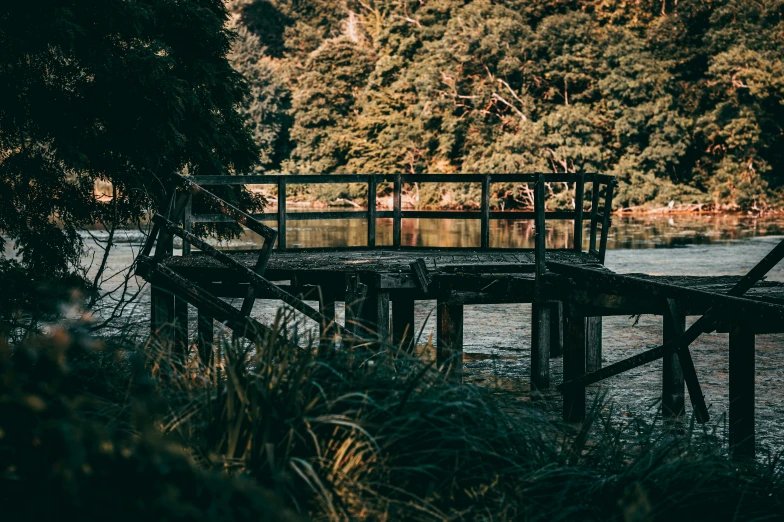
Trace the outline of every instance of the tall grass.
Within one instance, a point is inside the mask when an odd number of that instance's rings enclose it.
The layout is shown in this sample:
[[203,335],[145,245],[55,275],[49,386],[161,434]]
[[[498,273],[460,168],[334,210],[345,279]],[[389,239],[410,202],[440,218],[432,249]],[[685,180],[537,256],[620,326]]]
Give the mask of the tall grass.
[[[250,344],[225,338],[217,344],[214,358],[207,365],[194,356],[184,365],[173,357],[169,346],[152,339],[140,348],[123,349],[119,358],[126,366],[109,364],[111,350],[79,356],[76,382],[71,384],[74,396],[100,398],[101,408],[79,408],[78,422],[90,422],[136,442],[130,451],[140,461],[173,457],[201,480],[217,481],[228,491],[258,491],[267,512],[257,506],[243,508],[263,520],[286,509],[315,520],[735,520],[774,519],[784,512],[784,485],[778,464],[736,463],[724,457],[720,449],[692,430],[679,437],[655,437],[651,426],[636,434],[626,433],[596,401],[588,422],[580,427],[562,425],[531,406],[500,402],[496,391],[478,386],[449,384],[431,366],[392,347],[340,349],[319,357],[316,343],[282,343],[279,335],[295,336],[290,316],[281,311],[270,335]],[[85,376],[90,368],[124,368],[110,381],[88,381]],[[11,356],[4,359],[5,376],[20,372]],[[2,405],[17,391],[3,380]],[[169,487],[181,491],[180,475],[172,475]],[[239,518],[227,510],[225,520]],[[158,502],[153,493],[144,502]]]

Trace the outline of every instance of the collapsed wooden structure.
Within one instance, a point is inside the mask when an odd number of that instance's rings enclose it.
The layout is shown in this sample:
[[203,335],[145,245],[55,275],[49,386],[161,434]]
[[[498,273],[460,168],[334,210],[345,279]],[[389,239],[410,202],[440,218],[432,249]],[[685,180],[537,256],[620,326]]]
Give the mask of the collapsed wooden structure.
[[[701,334],[717,330],[729,332],[730,378],[730,441],[736,455],[754,455],[754,335],[784,331],[784,285],[763,282],[764,275],[784,257],[784,240],[744,277],[660,277],[616,274],[604,267],[615,179],[604,175],[571,174],[451,175],[408,176],[399,174],[358,176],[233,176],[181,178],[165,213],[153,217],[153,229],[137,261],[137,272],[152,283],[152,326],[154,331],[173,323],[175,345],[187,347],[187,305],[198,309],[198,343],[200,356],[209,358],[214,321],[223,322],[237,336],[269,335],[271,330],[250,316],[255,299],[277,299],[319,324],[324,351],[330,349],[338,337],[345,344],[372,342],[410,348],[414,338],[414,301],[437,300],[437,364],[452,380],[462,380],[463,313],[465,305],[497,303],[532,303],[531,388],[544,389],[550,387],[550,358],[563,356],[564,380],[558,387],[563,393],[563,419],[577,423],[586,417],[586,386],[653,361],[662,360],[662,411],[667,417],[684,414],[686,387],[698,422],[707,422],[709,414],[688,346]],[[621,361],[602,367],[602,316],[660,314],[664,323],[664,344]],[[347,248],[289,249],[285,246],[287,221],[307,219],[367,219],[367,245]],[[367,210],[356,212],[286,212],[286,186],[295,183],[367,183]],[[408,247],[401,242],[403,218],[481,219],[481,244],[469,249]],[[468,182],[481,184],[482,203],[479,211],[453,212],[403,210],[401,197],[404,182]],[[250,216],[206,190],[203,185],[274,184],[278,189],[278,213]],[[233,221],[257,233],[264,240],[261,250],[221,252],[191,232],[192,223],[216,223]],[[534,249],[491,248],[490,221],[494,219],[534,219],[536,232]],[[489,210],[492,183],[533,184],[534,212],[496,212]],[[574,185],[576,205],[573,211],[545,211],[545,181]],[[573,221],[573,246],[566,249],[546,249],[544,232],[548,219]],[[382,183],[392,183],[392,211],[376,209],[377,186]],[[377,245],[376,220],[392,218],[392,245]],[[209,199],[221,214],[193,214],[192,197],[196,192]],[[335,320],[335,302],[346,302],[344,327]],[[183,256],[173,256],[173,237],[183,239]],[[241,308],[233,307],[222,298],[243,298]],[[588,248],[584,251],[583,228],[588,221]],[[686,315],[702,316],[686,329]],[[318,310],[305,303],[305,298],[319,302]],[[277,220],[276,230],[263,223]]]

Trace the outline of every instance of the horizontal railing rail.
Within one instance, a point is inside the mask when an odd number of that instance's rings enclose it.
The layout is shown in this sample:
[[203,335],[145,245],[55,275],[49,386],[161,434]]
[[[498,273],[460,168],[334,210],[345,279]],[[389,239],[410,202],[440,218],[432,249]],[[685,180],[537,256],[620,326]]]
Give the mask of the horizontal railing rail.
[[[392,248],[401,248],[402,220],[420,218],[481,220],[480,249],[490,249],[490,220],[536,220],[536,211],[502,211],[490,209],[491,184],[508,183],[535,183],[539,181],[555,183],[574,183],[575,209],[544,212],[544,220],[574,220],[574,250],[582,251],[583,222],[590,221],[589,252],[603,261],[606,247],[613,193],[616,180],[613,176],[595,173],[550,173],[545,174],[387,174],[291,175],[276,174],[229,176],[195,176],[189,179],[202,186],[276,185],[278,195],[278,207],[276,212],[253,214],[256,221],[277,222],[277,249],[286,249],[286,225],[288,221],[339,219],[364,219],[368,221],[367,247],[376,248],[377,219],[393,219]],[[402,185],[413,183],[481,183],[481,201],[479,209],[454,211],[432,210],[403,210],[402,205]],[[287,211],[287,189],[289,185],[330,184],[352,184],[367,184],[367,209],[352,211]],[[234,221],[229,216],[218,214],[193,214],[189,207],[187,214],[188,223],[217,223]],[[392,183],[392,210],[377,209],[377,190],[380,183]],[[592,190],[590,207],[586,212],[585,205],[586,184]]]

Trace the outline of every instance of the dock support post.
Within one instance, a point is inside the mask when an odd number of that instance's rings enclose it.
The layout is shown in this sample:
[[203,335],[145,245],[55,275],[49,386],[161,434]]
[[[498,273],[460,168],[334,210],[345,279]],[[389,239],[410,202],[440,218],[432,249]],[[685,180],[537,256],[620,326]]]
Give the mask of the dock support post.
[[551,335],[551,315],[554,308],[553,303],[548,302],[532,303],[532,328],[531,351],[531,390],[549,388],[550,375],[549,368],[549,362],[552,336]]
[[157,336],[162,340],[171,340],[171,338],[167,339],[168,334],[167,330],[175,323],[174,299],[174,295],[159,287],[153,285],[151,289],[151,332],[153,336]]
[[325,317],[325,322],[320,325],[319,334],[320,334],[319,351],[319,355],[326,355],[330,353],[334,346],[335,329],[336,313],[335,298],[333,293],[329,292],[324,294],[320,294],[319,305],[319,312]]
[[[564,306],[564,316],[565,320],[564,335],[563,378],[565,382],[580,378],[585,374],[586,366],[586,334],[585,317],[580,309],[573,304],[567,303]],[[585,386],[580,384],[566,387],[563,392],[563,421],[568,422],[581,422],[585,420],[586,408],[586,401]]]
[[[662,362],[662,416],[667,417],[679,417],[685,412],[685,389],[683,372],[677,355],[673,353],[664,355]],[[663,343],[675,340],[685,331],[686,318],[684,313],[680,312],[672,314],[664,314],[663,319]]]
[[[364,329],[362,324],[362,320],[364,304],[367,294],[367,286],[363,284],[359,281],[359,275],[355,273],[346,274],[345,307],[345,328],[348,333],[357,336],[364,336]],[[353,342],[343,343],[351,346]]]
[[188,303],[184,300],[175,296],[174,299],[174,344],[173,349],[177,357],[184,360],[187,355],[189,346],[188,317]]
[[413,343],[415,334],[414,329],[414,309],[415,301],[412,299],[394,299],[392,302],[392,336],[394,345],[400,347],[405,352],[412,353],[414,349]]
[[362,320],[366,336],[369,335],[378,341],[377,348],[389,343],[389,326],[390,322],[389,307],[389,293],[376,288],[373,288],[368,290],[368,295],[363,308],[363,315]]
[[586,368],[587,372],[592,372],[601,369],[602,365],[602,316],[593,316],[585,318],[586,338]]
[[729,441],[732,455],[737,458],[754,458],[755,454],[755,336],[753,332],[744,326],[738,324],[731,326],[729,338]]
[[449,380],[458,384],[462,383],[463,349],[463,318],[464,306],[460,304],[451,304],[445,299],[440,299],[437,304],[437,341],[436,360],[438,368],[447,375]]
[[203,365],[210,367],[212,366],[214,353],[213,351],[214,337],[214,318],[200,309],[198,310],[197,329],[198,334],[197,343],[197,347],[199,356]]
[[560,300],[552,303],[552,308],[550,314],[550,358],[562,357],[563,353],[564,332],[563,327],[563,304]]

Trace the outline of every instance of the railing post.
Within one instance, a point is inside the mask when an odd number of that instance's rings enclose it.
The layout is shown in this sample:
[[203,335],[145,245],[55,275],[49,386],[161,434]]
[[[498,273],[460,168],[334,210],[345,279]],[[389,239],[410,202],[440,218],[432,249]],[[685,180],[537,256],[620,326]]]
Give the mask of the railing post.
[[[192,193],[189,193],[187,202],[184,210],[183,219],[183,227],[185,231],[191,233],[192,231],[192,202],[193,198]],[[190,242],[183,240],[182,251],[182,255],[185,256],[190,255],[191,251],[191,246]]]
[[597,229],[598,219],[598,212],[600,193],[600,185],[597,174],[594,174],[592,182],[592,198],[591,207],[590,228],[589,249],[589,253],[595,252],[596,250]]
[[481,248],[485,249],[489,248],[489,234],[490,226],[489,228],[490,205],[490,174],[485,174],[482,181],[481,206]]
[[576,182],[575,193],[575,211],[574,234],[574,250],[578,252],[582,252],[583,220],[583,205],[585,181],[584,174],[580,174],[580,179]]
[[368,247],[373,249],[376,245],[376,209],[377,189],[376,178],[372,174],[368,176],[368,218],[367,233],[368,235],[367,239]]
[[546,235],[545,226],[544,178],[540,173],[536,180],[534,195],[535,219],[535,283],[537,298],[538,299],[540,294],[543,277],[546,271],[545,262]]
[[614,179],[607,184],[603,214],[601,237],[599,251],[599,258],[601,263],[603,264],[605,260],[606,249],[611,219],[612,203],[615,184],[615,180]]
[[394,179],[393,216],[393,248],[400,248],[401,244],[402,207],[402,182],[400,174],[396,174]]
[[284,176],[280,176],[278,180],[278,217],[277,221],[278,225],[278,249],[283,251],[286,247],[286,180]]

